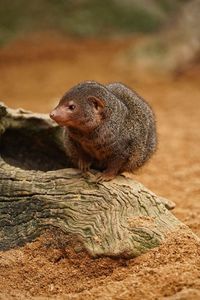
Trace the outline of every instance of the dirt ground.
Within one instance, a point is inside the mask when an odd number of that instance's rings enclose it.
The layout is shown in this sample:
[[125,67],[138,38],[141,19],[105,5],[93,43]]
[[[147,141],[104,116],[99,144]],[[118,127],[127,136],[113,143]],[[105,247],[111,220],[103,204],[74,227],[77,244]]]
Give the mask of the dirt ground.
[[[115,81],[122,81],[134,89],[151,103],[156,115],[159,140],[159,146],[157,152],[149,163],[134,175],[134,179],[138,180],[154,192],[175,202],[174,214],[200,237],[200,132],[199,128],[200,112],[200,70],[197,66],[180,77],[172,76],[145,75],[138,71],[131,62],[126,64],[124,57],[130,46],[138,41],[116,39],[112,41],[80,40],[65,39],[52,34],[51,37],[36,36],[28,40],[19,40],[0,50],[0,100],[13,108],[20,107],[34,111],[48,113],[63,93],[77,82],[89,79],[97,80],[103,83]],[[0,253],[0,299],[113,299],[178,299],[200,299],[200,243],[190,236],[177,235],[167,240],[165,244],[137,258],[129,260],[113,260],[109,258],[92,259],[85,253],[77,254],[71,249],[59,247],[59,240],[65,240],[62,234],[47,232],[38,239],[20,248]]]

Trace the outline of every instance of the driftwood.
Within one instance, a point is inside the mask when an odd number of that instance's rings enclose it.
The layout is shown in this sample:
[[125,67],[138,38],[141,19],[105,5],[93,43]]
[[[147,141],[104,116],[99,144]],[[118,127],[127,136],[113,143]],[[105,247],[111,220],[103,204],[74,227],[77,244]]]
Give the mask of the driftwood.
[[185,230],[185,226],[168,210],[174,206],[171,202],[157,196],[139,183],[120,175],[115,180],[105,183],[95,183],[93,172],[84,177],[78,170],[73,169],[63,150],[62,139],[62,129],[58,127],[45,115],[35,114],[22,110],[10,110],[1,103],[0,108],[0,244],[1,250],[21,245],[39,236],[44,229],[52,226],[59,228],[76,240],[94,257],[100,255],[131,257],[136,256],[162,243],[171,232]]

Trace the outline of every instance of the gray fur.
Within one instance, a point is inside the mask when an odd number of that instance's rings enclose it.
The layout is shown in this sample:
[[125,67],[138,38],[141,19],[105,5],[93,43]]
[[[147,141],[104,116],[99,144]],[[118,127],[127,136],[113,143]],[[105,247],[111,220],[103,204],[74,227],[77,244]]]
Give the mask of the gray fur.
[[[93,81],[86,81],[75,86],[64,95],[60,102],[60,106],[68,99],[74,99],[82,105],[84,120],[78,128],[66,127],[65,132],[65,138],[66,152],[71,158],[75,165],[83,169],[90,166],[101,170],[112,175],[110,178],[125,171],[133,172],[144,164],[152,155],[156,149],[157,142],[155,118],[154,114],[148,103],[144,100],[134,91],[120,83],[112,83],[107,85],[103,85]],[[95,125],[95,116],[92,112],[86,99],[89,96],[94,96],[101,99],[105,102],[105,106],[101,114],[101,122]]]

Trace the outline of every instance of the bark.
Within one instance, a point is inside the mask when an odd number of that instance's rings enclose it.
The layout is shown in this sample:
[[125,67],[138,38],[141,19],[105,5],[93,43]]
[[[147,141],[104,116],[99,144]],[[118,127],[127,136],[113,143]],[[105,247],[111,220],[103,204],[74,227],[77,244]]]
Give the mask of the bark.
[[84,177],[78,170],[71,168],[70,163],[63,151],[62,138],[62,129],[58,127],[45,115],[35,114],[21,110],[10,110],[1,103],[0,108],[0,244],[0,250],[12,248],[32,240],[41,234],[44,229],[52,226],[60,229],[78,241],[94,257],[104,255],[111,256],[134,257],[162,243],[170,233],[183,230],[187,230],[189,234],[193,235],[191,231],[168,210],[174,206],[170,201],[157,196],[146,188],[140,183],[121,175],[111,182],[96,184],[93,172]]

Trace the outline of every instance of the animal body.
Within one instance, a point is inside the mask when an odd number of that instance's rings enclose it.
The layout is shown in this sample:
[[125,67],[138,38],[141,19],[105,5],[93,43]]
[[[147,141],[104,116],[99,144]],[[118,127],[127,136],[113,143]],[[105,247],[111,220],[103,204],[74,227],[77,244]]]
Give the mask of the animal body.
[[50,117],[60,125],[64,127],[64,142],[67,155],[70,157],[73,164],[84,172],[91,167],[102,171],[97,180],[99,181],[110,180],[122,172],[133,172],[144,164],[152,155],[156,149],[157,141],[155,118],[153,111],[147,102],[134,91],[121,83],[113,83],[105,85],[92,81],[85,81],[75,86],[66,92],[55,109],[50,113]]

